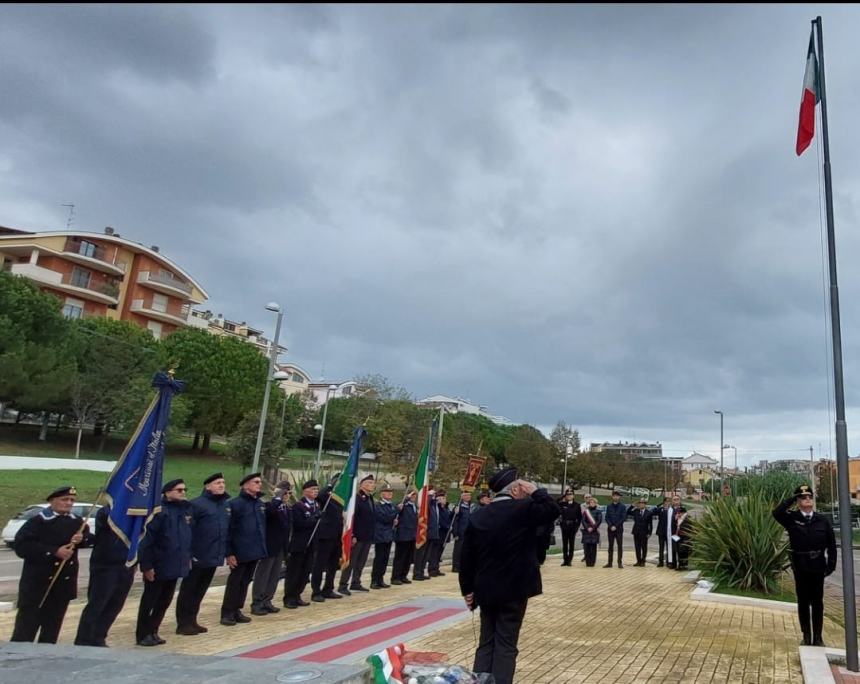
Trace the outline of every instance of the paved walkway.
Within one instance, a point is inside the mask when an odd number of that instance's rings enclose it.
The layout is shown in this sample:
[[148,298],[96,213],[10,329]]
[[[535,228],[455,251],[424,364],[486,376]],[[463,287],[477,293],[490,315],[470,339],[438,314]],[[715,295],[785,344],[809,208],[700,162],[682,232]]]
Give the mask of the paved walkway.
[[[559,567],[559,557],[550,555],[544,568],[544,594],[530,602],[520,641],[517,681],[523,684],[626,682],[802,682],[797,645],[801,636],[793,613],[690,601],[691,585],[682,581],[682,574],[654,567],[587,568],[576,560],[573,568]],[[227,628],[217,624],[223,587],[212,588],[204,602],[200,622],[210,627],[209,633],[188,638],[174,635],[173,612],[169,612],[160,633],[169,643],[152,651],[204,655],[232,652],[294,633],[303,633],[320,624],[353,617],[424,596],[458,600],[457,576],[449,572],[446,577],[332,601],[254,619],[250,624]],[[470,615],[434,631],[406,641],[408,649],[447,652],[449,661],[471,667],[480,618]],[[132,596],[108,638],[114,648],[135,648],[133,635],[138,599]],[[74,602],[69,609],[59,643],[72,643],[83,602]],[[824,640],[830,645],[841,646],[842,630],[827,619]],[[15,615],[0,614],[0,636],[9,637]],[[409,630],[408,620],[403,621],[404,632]]]

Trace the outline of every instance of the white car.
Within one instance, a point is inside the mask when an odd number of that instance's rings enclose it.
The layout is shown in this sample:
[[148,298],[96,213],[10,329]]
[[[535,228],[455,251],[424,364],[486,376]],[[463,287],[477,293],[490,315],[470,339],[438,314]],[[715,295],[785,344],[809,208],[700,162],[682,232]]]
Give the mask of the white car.
[[[14,539],[17,533],[26,521],[35,516],[45,509],[49,507],[49,503],[43,503],[29,506],[6,524],[2,531],[2,538],[8,548],[13,548],[14,544]],[[93,510],[91,503],[79,502],[74,504],[72,511],[76,516],[81,517],[88,514],[92,510],[92,514],[88,521],[90,532],[95,533],[95,515],[102,506],[98,505]]]

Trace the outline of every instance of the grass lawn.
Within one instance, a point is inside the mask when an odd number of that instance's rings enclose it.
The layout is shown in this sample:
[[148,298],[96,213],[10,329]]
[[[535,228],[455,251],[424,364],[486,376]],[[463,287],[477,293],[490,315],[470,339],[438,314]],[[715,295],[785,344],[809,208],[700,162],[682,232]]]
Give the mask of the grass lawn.
[[792,603],[796,602],[796,596],[794,591],[783,581],[781,592],[770,594],[722,586],[715,586],[713,592],[732,595],[780,601]]

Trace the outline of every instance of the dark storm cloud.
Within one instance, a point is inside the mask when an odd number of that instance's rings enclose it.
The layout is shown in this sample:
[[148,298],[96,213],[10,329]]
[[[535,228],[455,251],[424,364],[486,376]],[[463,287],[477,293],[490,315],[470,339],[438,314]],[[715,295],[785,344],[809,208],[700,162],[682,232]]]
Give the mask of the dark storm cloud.
[[[814,148],[797,161],[793,145],[810,10],[785,6],[420,6],[4,6],[0,11],[0,122],[3,224],[42,229],[64,225],[63,203],[75,202],[79,228],[95,230],[110,224],[132,239],[159,246],[204,283],[215,311],[271,329],[262,305],[273,298],[285,305],[289,359],[332,380],[378,371],[417,394],[444,393],[469,397],[500,414],[546,427],[561,418],[582,427],[586,439],[660,439],[682,450],[713,442],[713,409],[725,410],[734,443],[747,439],[746,457],[773,445],[826,441],[828,429],[824,304]],[[858,245],[856,114],[860,106],[860,71],[852,31],[860,10],[825,7],[845,348],[847,378],[857,377],[856,279],[850,266]],[[858,401],[849,381],[849,403]]]

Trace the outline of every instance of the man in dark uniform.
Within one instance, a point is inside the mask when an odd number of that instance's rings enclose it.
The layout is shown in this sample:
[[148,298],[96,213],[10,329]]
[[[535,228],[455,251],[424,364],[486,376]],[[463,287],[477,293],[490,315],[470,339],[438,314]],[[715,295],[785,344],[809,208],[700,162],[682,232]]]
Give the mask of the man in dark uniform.
[[574,554],[575,540],[576,534],[580,527],[582,519],[581,505],[576,501],[574,493],[572,489],[568,488],[565,492],[563,499],[558,503],[561,511],[560,520],[560,526],[563,548],[563,559],[562,566],[571,566],[572,559]]
[[[80,518],[71,513],[76,497],[76,488],[68,486],[57,489],[46,498],[50,506],[24,523],[14,539],[14,552],[25,561],[19,582],[18,609],[11,641],[32,642],[38,637],[38,643],[56,643],[69,601],[77,597],[78,547],[88,545],[91,537],[88,529]],[[56,580],[48,593],[52,579],[59,570]]]
[[652,524],[653,515],[652,511],[647,508],[647,499],[641,497],[637,507],[629,506],[629,513],[633,518],[633,527],[632,532],[634,540],[635,553],[637,561],[635,565],[639,567],[644,567],[646,563],[648,540],[653,531]]
[[227,563],[231,570],[227,583],[221,609],[221,625],[228,626],[250,622],[251,618],[241,613],[247,597],[248,587],[253,577],[258,560],[267,556],[266,541],[266,520],[265,503],[261,500],[262,484],[262,473],[251,473],[240,480],[241,493],[230,501],[231,510],[226,553]]
[[439,518],[434,489],[428,489],[427,503],[428,507],[426,537],[424,542],[419,548],[417,545],[417,539],[414,554],[413,574],[412,581],[425,581],[429,579],[427,568],[431,550],[432,544],[439,540]]
[[387,483],[381,491],[381,500],[374,508],[374,558],[371,575],[371,589],[384,589],[391,586],[383,581],[386,572],[390,555],[391,546],[394,540],[395,523],[397,516],[397,511],[392,502],[393,490]]
[[436,504],[438,512],[438,522],[439,536],[438,540],[433,541],[430,547],[428,569],[430,577],[437,577],[446,575],[440,569],[442,556],[449,533],[451,525],[451,512],[447,503],[447,497],[445,493],[438,493],[436,497]]
[[292,486],[289,482],[283,481],[278,484],[270,501],[265,504],[266,528],[266,542],[267,556],[258,561],[253,579],[251,611],[253,615],[263,615],[280,612],[280,608],[275,607],[272,602],[280,578],[284,560],[284,551],[288,544],[291,526],[290,507],[287,502],[291,494]]
[[459,572],[459,568],[462,551],[463,536],[467,527],[472,509],[471,496],[471,491],[463,491],[457,508],[454,513],[452,524],[453,528],[453,535],[455,540],[453,552],[452,567],[452,572]]
[[312,595],[311,600],[317,602],[323,602],[327,599],[338,599],[344,596],[334,591],[335,576],[339,565],[342,552],[343,517],[343,507],[331,495],[338,476],[334,476],[319,498],[319,503],[322,509],[322,514],[313,541],[315,548],[311,578]]
[[136,641],[139,646],[156,646],[166,643],[158,634],[162,620],[172,600],[178,579],[187,576],[191,568],[192,520],[190,505],[186,500],[186,487],[183,480],[177,479],[165,484],[162,489],[161,509],[150,519],[138,549],[138,556],[144,581],[144,590],[140,601],[136,629]]
[[291,533],[289,545],[289,555],[284,583],[284,606],[291,609],[311,605],[302,599],[301,595],[306,587],[311,569],[314,555],[314,542],[312,535],[317,522],[321,517],[321,511],[316,500],[319,493],[317,480],[311,479],[302,484],[302,498],[291,508]]
[[604,568],[612,568],[614,547],[617,543],[618,553],[618,567],[623,569],[622,554],[623,526],[627,516],[627,505],[621,503],[621,494],[617,491],[612,491],[612,502],[606,506],[604,517],[607,529],[608,547],[608,561]]
[[101,507],[96,515],[93,550],[89,560],[89,570],[90,574],[87,604],[82,612],[74,645],[105,647],[107,634],[122,609],[134,579],[136,565],[129,568],[126,564],[129,549],[109,525],[110,505]]
[[204,480],[204,489],[202,495],[190,501],[192,518],[192,567],[188,575],[182,580],[178,594],[176,608],[177,634],[190,635],[207,632],[209,629],[199,624],[197,620],[201,604],[214,576],[216,569],[224,564],[230,523],[230,499],[222,473],[218,472],[211,475]]
[[669,547],[670,523],[669,513],[670,503],[669,497],[664,497],[661,507],[654,509],[653,515],[658,518],[656,534],[658,538],[658,547],[659,551],[658,562],[658,567],[664,567],[664,559],[668,560],[667,551]]
[[461,591],[469,608],[480,607],[481,631],[473,671],[493,673],[497,684],[512,684],[515,671],[519,633],[529,598],[542,593],[541,579],[536,550],[537,526],[550,524],[560,515],[559,507],[544,489],[537,489],[534,484],[518,479],[516,470],[510,468],[492,476],[490,485],[496,495],[490,505],[472,514],[465,533],[459,577]]
[[412,582],[408,578],[409,569],[414,555],[417,527],[417,508],[415,502],[418,493],[411,488],[404,501],[398,505],[398,515],[396,523],[395,540],[395,554],[393,563],[392,580],[392,585],[409,584]]
[[[837,562],[837,550],[834,532],[829,520],[814,511],[813,490],[806,484],[795,489],[795,494],[780,504],[773,512],[774,517],[788,532],[791,551],[791,562],[795,580],[799,619],[803,636],[802,645],[824,646],[822,635],[824,578],[835,571]],[[795,503],[798,510],[789,510]]]
[[353,518],[353,527],[352,531],[353,543],[351,550],[350,563],[342,570],[339,582],[338,593],[349,595],[353,591],[365,592],[369,590],[361,584],[361,575],[366,564],[370,548],[373,544],[375,520],[373,494],[376,486],[374,476],[370,474],[360,480],[359,488],[357,493]]

